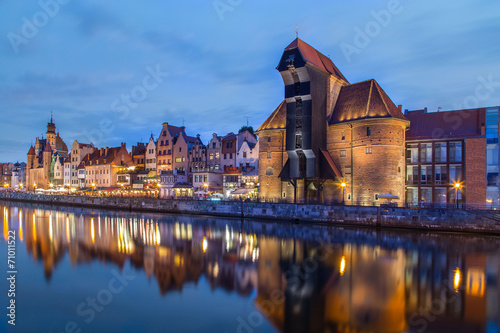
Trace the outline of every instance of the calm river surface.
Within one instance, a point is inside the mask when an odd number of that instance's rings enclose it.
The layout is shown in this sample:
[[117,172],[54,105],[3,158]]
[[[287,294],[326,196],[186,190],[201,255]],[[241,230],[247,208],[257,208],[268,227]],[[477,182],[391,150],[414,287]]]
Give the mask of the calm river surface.
[[[3,225],[3,236],[0,242],[3,276],[15,278],[0,282],[2,331],[20,332],[270,332],[499,332],[499,300],[500,238],[473,235],[445,234],[348,228],[196,216],[151,214],[0,202]],[[8,239],[15,232],[15,256],[8,263]],[[15,327],[9,324],[9,304],[15,299]]]

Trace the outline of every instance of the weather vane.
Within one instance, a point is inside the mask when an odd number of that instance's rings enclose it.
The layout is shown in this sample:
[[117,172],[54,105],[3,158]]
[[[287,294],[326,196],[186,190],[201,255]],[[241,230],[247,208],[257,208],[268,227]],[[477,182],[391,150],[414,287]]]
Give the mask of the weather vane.
[[299,29],[297,24],[296,26],[296,37],[298,38],[299,33]]

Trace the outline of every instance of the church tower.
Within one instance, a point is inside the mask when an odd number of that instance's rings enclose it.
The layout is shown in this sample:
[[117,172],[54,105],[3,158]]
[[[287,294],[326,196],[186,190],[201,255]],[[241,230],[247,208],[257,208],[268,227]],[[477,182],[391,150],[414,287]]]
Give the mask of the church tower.
[[46,136],[47,143],[50,143],[50,146],[55,148],[56,146],[56,127],[54,122],[53,121],[52,112],[51,115],[50,121],[47,125],[47,131]]

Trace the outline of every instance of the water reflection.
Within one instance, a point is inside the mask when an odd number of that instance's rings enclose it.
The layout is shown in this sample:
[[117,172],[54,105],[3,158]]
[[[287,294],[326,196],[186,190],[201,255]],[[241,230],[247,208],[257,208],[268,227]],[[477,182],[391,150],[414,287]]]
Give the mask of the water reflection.
[[390,232],[378,232],[368,229],[349,229],[277,224],[200,217],[168,216],[73,209],[50,210],[43,206],[15,205],[4,203],[2,209],[5,240],[9,229],[16,229],[20,240],[35,261],[43,262],[45,280],[50,281],[63,257],[68,254],[72,266],[94,261],[112,263],[122,268],[126,262],[156,281],[161,295],[181,290],[187,282],[198,282],[203,275],[213,289],[219,288],[246,297],[254,297],[253,302],[258,312],[280,332],[440,332],[453,330],[457,332],[483,332],[498,331],[500,294],[499,289],[500,239],[488,237]]

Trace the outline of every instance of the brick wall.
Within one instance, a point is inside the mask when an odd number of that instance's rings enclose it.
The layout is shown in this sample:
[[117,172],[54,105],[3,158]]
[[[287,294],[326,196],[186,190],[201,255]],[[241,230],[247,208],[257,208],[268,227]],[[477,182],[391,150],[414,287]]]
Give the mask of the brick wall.
[[464,188],[465,198],[467,203],[482,204],[486,204],[486,189],[487,185],[486,170],[486,138],[472,138],[465,140],[465,181]]

